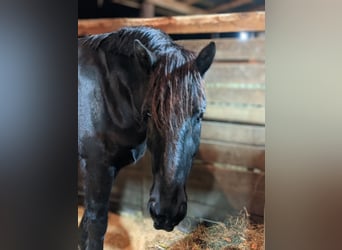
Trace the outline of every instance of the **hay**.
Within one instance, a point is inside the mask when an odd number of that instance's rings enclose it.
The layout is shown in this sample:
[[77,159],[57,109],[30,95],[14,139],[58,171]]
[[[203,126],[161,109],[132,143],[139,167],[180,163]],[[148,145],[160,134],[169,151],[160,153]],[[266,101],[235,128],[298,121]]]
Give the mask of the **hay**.
[[264,229],[263,225],[259,225],[251,224],[249,220],[249,216],[246,210],[244,210],[237,216],[230,216],[223,222],[218,222],[210,226],[200,225],[191,233],[182,240],[167,248],[169,250],[179,250],[183,249],[196,250],[218,249],[231,250],[259,250],[264,249]]
[[[236,216],[229,216],[222,222],[218,222],[202,219],[200,220],[198,225],[186,225],[186,229],[192,228],[191,233],[186,233],[178,228],[171,232],[167,232],[160,230],[153,229],[153,223],[150,217],[145,217],[140,213],[125,213],[121,214],[109,213],[108,228],[106,233],[104,250],[248,250],[260,250],[264,249],[264,226],[251,223],[246,209]],[[83,208],[79,207],[79,222],[83,213]]]

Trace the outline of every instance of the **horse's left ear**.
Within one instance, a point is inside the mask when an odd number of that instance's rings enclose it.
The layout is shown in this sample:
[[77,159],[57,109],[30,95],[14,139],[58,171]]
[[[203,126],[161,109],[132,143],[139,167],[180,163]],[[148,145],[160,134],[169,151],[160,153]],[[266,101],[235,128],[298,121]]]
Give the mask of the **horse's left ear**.
[[212,63],[216,52],[216,46],[214,42],[210,42],[208,45],[201,50],[196,59],[196,64],[201,75],[203,77],[206,71],[208,70]]
[[156,61],[156,57],[153,52],[152,52],[145,47],[138,39],[135,39],[134,42],[134,53],[136,58],[141,65],[143,67],[147,69],[147,70],[151,70]]

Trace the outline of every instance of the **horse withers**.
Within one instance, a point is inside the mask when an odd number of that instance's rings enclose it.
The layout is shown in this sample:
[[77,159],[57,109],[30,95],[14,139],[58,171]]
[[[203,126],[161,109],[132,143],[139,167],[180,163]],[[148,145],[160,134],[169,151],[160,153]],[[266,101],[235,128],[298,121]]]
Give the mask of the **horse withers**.
[[148,207],[156,229],[171,231],[185,217],[187,210],[186,180],[190,171],[193,158],[199,146],[200,140],[201,122],[206,106],[203,77],[212,63],[215,53],[215,45],[212,41],[197,54],[178,45],[165,33],[156,29],[145,27],[126,27],[115,32],[79,38],[78,43],[78,138],[80,166],[84,174],[85,195],[84,200],[85,211],[80,224],[79,245],[80,249],[103,249],[103,241],[107,226],[109,198],[113,181],[121,168],[140,159],[147,148],[151,152],[153,180]]

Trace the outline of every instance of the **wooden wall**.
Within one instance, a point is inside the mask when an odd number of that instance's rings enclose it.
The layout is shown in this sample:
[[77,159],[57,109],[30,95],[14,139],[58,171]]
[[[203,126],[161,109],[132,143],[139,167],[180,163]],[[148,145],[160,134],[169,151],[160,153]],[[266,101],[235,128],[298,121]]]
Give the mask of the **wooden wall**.
[[[217,48],[217,52],[214,63],[205,76],[206,82],[207,108],[203,123],[200,148],[187,183],[188,202],[188,216],[217,220],[221,220],[227,215],[237,213],[244,208],[257,220],[262,219],[264,211],[265,191],[265,57],[264,49],[265,43],[264,36],[245,41],[229,38],[214,39]],[[112,205],[120,210],[134,209],[147,214],[146,205],[148,200],[152,177],[150,167],[150,156],[148,152],[137,164],[123,169],[120,173],[113,188],[111,196]],[[198,53],[210,40],[198,40],[181,40],[176,42]],[[239,30],[239,21],[235,24],[235,31]],[[256,16],[260,19],[260,13]],[[244,20],[243,25],[247,25]],[[212,26],[216,26],[213,21]]]
[[[239,211],[245,207],[249,213],[258,216],[263,216],[264,209],[265,153],[265,57],[264,48],[265,40],[262,36],[245,41],[234,39],[213,39],[217,46],[217,55],[214,62],[205,77],[206,81],[207,109],[204,117],[201,140],[200,150],[190,178],[201,179],[202,184],[205,180],[200,176],[205,172],[211,175],[213,179],[215,192],[222,194],[221,198],[214,204],[207,205],[218,206],[222,209],[226,208],[226,212],[231,213]],[[209,40],[186,40],[177,42],[194,51],[199,51]],[[194,196],[193,201],[199,203],[206,199]]]

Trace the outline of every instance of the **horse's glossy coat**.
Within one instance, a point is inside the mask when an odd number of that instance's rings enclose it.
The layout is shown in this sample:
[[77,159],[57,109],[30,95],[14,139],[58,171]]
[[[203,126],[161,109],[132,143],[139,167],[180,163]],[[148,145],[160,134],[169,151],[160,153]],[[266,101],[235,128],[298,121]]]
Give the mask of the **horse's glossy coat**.
[[143,156],[147,147],[151,151],[152,159],[153,184],[148,205],[156,229],[171,230],[186,216],[187,200],[185,189],[185,183],[191,167],[193,157],[198,149],[200,137],[201,121],[206,104],[202,78],[212,63],[215,52],[215,46],[212,42],[202,50],[197,57],[191,52],[174,43],[169,36],[158,30],[144,27],[122,28],[117,32],[80,38],[78,44],[78,138],[80,165],[85,174],[85,211],[80,226],[79,245],[81,249],[102,249],[104,236],[106,229],[109,197],[113,180],[121,168],[136,161]]

